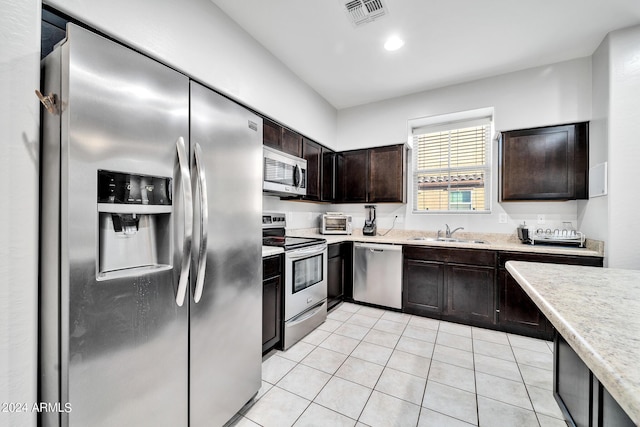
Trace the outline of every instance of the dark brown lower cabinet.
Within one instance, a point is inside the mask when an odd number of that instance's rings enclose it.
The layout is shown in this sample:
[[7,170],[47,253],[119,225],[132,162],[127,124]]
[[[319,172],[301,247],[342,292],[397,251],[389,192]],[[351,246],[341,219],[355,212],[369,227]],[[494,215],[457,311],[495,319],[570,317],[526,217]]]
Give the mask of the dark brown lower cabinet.
[[496,294],[495,289],[496,256],[494,251],[459,249],[449,249],[405,246],[403,266],[403,312],[432,317],[475,325],[491,325],[495,323]]
[[408,245],[403,247],[403,311],[408,313],[501,330],[512,333],[550,340],[553,340],[554,328],[532,300],[506,269],[505,264],[509,260],[603,267],[603,257],[559,255],[539,253],[458,248],[449,248]]
[[517,281],[504,269],[500,269],[498,273],[498,278],[500,298],[500,309],[499,313],[500,325],[507,331],[523,335],[550,340],[553,338],[553,328],[545,316],[538,308],[531,298],[525,292]]
[[554,396],[559,405],[568,424],[577,427],[633,427],[635,424],[595,376],[562,336],[557,333],[554,342]]
[[414,314],[426,316],[433,316],[440,317],[444,310],[444,263],[418,259],[407,258],[406,254],[403,263],[403,311]]
[[506,269],[506,261],[522,261],[603,267],[603,257],[577,256],[519,252],[499,251],[498,255],[499,263],[498,275],[499,305],[499,321],[500,329],[511,333],[549,340],[553,340],[554,328],[533,301]]
[[280,344],[282,325],[282,255],[276,255],[263,259],[263,301],[262,324],[262,351],[264,353]]
[[337,243],[328,245],[327,276],[327,306],[329,310],[342,301],[345,296],[345,288],[350,281],[350,265],[352,243],[347,242]]
[[445,271],[447,293],[446,316],[472,324],[495,324],[496,316],[495,271],[495,264],[486,267],[480,266],[448,264]]

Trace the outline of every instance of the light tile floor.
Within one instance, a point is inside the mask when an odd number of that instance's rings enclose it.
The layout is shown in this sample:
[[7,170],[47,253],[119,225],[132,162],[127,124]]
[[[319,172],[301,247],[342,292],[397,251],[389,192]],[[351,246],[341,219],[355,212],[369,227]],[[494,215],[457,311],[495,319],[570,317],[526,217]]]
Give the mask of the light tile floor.
[[287,351],[270,352],[263,360],[262,388],[255,399],[244,407],[230,424],[237,427],[256,426],[272,427],[301,426],[400,426],[437,427],[490,426],[507,427],[550,426],[567,427],[552,394],[552,343],[520,336],[348,303],[343,303],[330,312],[325,323]]

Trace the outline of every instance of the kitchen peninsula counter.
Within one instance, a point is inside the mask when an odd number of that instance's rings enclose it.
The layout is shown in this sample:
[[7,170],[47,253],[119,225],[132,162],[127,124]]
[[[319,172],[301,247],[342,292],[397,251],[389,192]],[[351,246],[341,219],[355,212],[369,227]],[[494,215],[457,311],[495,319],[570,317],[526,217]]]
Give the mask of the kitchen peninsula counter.
[[546,316],[560,334],[628,415],[634,423],[640,424],[640,271],[511,261],[507,263],[507,269]]

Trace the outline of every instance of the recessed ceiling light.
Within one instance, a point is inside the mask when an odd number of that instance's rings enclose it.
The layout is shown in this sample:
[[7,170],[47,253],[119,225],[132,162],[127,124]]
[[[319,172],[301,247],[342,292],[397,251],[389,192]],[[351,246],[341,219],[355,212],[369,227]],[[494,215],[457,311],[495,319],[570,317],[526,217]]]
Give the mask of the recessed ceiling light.
[[394,51],[399,49],[404,45],[404,41],[397,36],[392,36],[387,39],[387,40],[384,45],[384,48],[389,51]]

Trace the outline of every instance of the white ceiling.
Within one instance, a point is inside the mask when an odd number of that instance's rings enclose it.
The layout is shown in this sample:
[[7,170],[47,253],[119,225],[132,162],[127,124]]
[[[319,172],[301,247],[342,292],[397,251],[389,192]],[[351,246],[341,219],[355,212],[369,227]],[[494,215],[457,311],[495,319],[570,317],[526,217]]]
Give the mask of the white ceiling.
[[[339,109],[518,70],[591,55],[608,32],[640,23],[640,0],[384,0],[389,13],[380,19],[358,27],[351,24],[344,9],[345,0],[211,0],[297,75],[335,107]],[[405,47],[395,52],[388,52],[383,49],[384,39],[395,33],[405,40]]]

